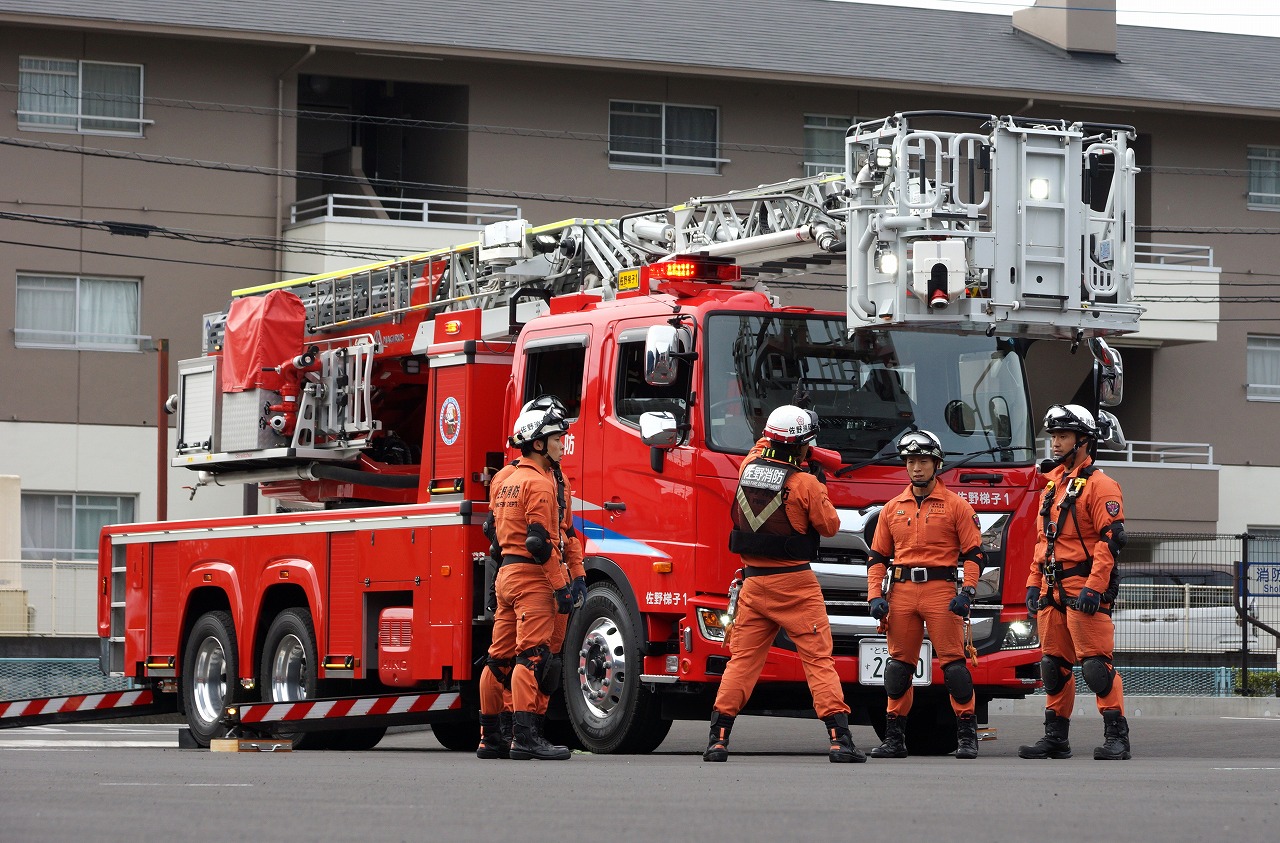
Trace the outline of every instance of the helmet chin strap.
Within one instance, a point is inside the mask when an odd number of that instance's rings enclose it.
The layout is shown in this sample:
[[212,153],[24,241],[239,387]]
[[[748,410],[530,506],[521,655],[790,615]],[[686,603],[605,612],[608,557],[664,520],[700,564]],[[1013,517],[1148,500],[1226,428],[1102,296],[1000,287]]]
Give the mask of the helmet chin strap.
[[1076,444],[1068,451],[1062,455],[1056,458],[1043,460],[1038,467],[1041,473],[1047,473],[1051,471],[1071,459],[1078,449],[1087,441],[1087,437],[1083,437],[1078,435],[1076,439]]

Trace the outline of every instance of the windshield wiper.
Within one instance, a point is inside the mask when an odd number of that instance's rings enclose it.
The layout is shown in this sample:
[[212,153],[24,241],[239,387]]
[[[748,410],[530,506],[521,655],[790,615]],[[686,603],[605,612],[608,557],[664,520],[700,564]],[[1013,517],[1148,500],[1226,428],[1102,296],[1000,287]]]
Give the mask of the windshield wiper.
[[[1028,451],[1034,454],[1036,449],[1028,446],[1010,446],[999,446],[975,452],[963,454],[959,460],[952,464],[944,464],[944,470],[951,470],[962,466],[981,456],[1007,451]],[[876,456],[868,460],[844,466],[835,472],[835,476],[842,477],[866,467],[902,459],[896,451]]]

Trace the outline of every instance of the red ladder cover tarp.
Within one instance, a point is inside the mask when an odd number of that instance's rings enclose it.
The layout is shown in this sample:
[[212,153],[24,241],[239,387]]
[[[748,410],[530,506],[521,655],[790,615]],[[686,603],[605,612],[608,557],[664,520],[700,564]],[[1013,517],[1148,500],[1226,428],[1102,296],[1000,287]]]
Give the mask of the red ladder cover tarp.
[[306,318],[305,306],[296,295],[285,290],[274,290],[265,295],[237,299],[231,305],[226,322],[223,355],[222,392],[232,393],[257,388],[278,391],[283,383],[282,375],[263,369],[276,367],[302,353]]

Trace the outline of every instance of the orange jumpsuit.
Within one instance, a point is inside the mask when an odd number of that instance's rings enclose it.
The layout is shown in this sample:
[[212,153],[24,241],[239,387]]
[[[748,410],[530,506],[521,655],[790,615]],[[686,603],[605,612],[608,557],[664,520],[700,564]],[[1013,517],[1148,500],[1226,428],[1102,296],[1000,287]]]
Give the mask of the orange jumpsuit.
[[[560,486],[561,495],[559,499],[564,504],[561,513],[561,534],[564,540],[563,559],[568,571],[568,579],[585,578],[584,555],[580,538],[573,527],[572,506],[572,487],[557,466],[551,471]],[[562,649],[567,630],[569,615],[556,613],[549,646],[553,655],[558,654]],[[518,464],[517,460],[501,468],[491,481],[491,488],[498,489]],[[549,704],[550,695],[539,693],[535,713],[545,714]],[[504,689],[502,708],[506,711],[512,711],[512,697],[509,689]]]
[[[849,712],[832,655],[833,642],[824,600],[815,574],[810,569],[791,573],[747,577],[743,583],[729,645],[731,656],[721,681],[714,707],[716,711],[731,718],[738,714],[749,698],[780,627],[796,645],[819,718]],[[801,470],[788,477],[784,488],[786,517],[794,530],[804,534],[814,527],[821,536],[833,537],[839,529],[838,514],[828,498],[826,487],[813,476]],[[784,568],[796,565],[798,560],[743,555],[743,564],[753,568]],[[740,475],[752,463],[760,459],[770,442],[761,438],[741,465]]]
[[[1122,492],[1117,481],[1098,470],[1086,477],[1074,504],[1075,518],[1069,512],[1064,518],[1059,508],[1072,485],[1093,461],[1087,457],[1070,473],[1064,465],[1049,472],[1046,496],[1053,496],[1049,517],[1054,525],[1062,522],[1052,550],[1057,571],[1057,584],[1048,588],[1044,571],[1049,544],[1046,534],[1045,517],[1041,515],[1038,540],[1026,587],[1040,589],[1043,603],[1047,594],[1054,602],[1038,612],[1038,631],[1043,654],[1057,662],[1065,680],[1056,692],[1048,692],[1046,708],[1063,718],[1070,718],[1075,700],[1075,680],[1070,665],[1094,656],[1113,661],[1114,626],[1107,601],[1094,616],[1063,606],[1063,597],[1069,604],[1085,586],[1103,594],[1108,589],[1116,560],[1103,533],[1124,519]],[[1116,673],[1109,692],[1096,698],[1099,711],[1118,710],[1123,714],[1123,691],[1121,677]],[[1070,570],[1091,558],[1092,562],[1087,574]]]
[[[492,660],[508,663],[540,646],[550,647],[557,613],[553,591],[565,587],[569,581],[561,554],[561,523],[554,476],[527,459],[515,465],[499,484],[491,484],[491,507],[494,514],[496,535],[503,554],[503,563],[498,572],[496,587],[497,601],[489,655]],[[540,694],[534,672],[526,665],[516,662],[510,667],[512,707],[516,711],[537,712]],[[490,667],[483,671],[480,683],[481,713],[487,715],[500,713],[503,707],[504,688],[501,680]],[[548,532],[552,556],[544,563],[538,564],[529,555],[525,542],[531,524],[539,524]],[[525,656],[539,662],[539,656]]]
[[[886,504],[880,514],[872,544],[872,563],[868,572],[868,600],[882,597],[887,558],[891,558],[895,572],[889,596],[890,612],[884,619],[891,658],[915,666],[927,623],[930,638],[941,666],[964,660],[964,619],[948,609],[958,590],[954,578],[911,582],[908,569],[919,568],[954,571],[963,560],[964,568],[963,586],[976,587],[979,571],[975,556],[981,552],[981,536],[977,517],[971,505],[937,480],[929,495],[918,503],[911,486]],[[888,699],[887,713],[905,717],[913,702],[913,688],[910,684],[899,699]],[[951,704],[957,716],[974,713],[974,694],[963,703],[952,697]]]

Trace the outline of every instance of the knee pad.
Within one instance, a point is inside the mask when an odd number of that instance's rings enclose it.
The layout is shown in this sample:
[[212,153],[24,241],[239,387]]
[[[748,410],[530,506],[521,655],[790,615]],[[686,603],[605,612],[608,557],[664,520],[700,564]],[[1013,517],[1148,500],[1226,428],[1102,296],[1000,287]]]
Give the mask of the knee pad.
[[514,664],[514,660],[510,658],[500,659],[489,656],[486,661],[485,666],[503,687],[510,690],[511,684],[511,674]]
[[1084,680],[1091,690],[1099,697],[1106,696],[1112,688],[1115,675],[1114,667],[1109,660],[1101,656],[1091,656],[1084,659],[1082,663],[1082,672]]
[[1040,662],[1041,677],[1046,694],[1055,694],[1064,689],[1071,675],[1072,665],[1060,657],[1045,655]]
[[963,660],[956,660],[943,666],[944,684],[950,695],[958,702],[962,704],[966,703],[973,697],[973,684],[971,674]]
[[518,653],[515,660],[517,664],[522,665],[532,672],[539,689],[544,694],[550,694],[557,688],[560,671],[560,658],[552,656],[549,646],[543,644]]
[[886,665],[884,674],[885,678],[885,688],[888,697],[895,700],[903,697],[910,686],[914,672],[914,666],[905,662],[890,658]]

